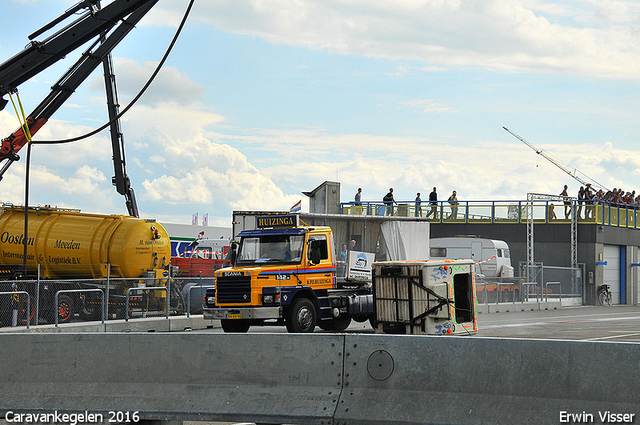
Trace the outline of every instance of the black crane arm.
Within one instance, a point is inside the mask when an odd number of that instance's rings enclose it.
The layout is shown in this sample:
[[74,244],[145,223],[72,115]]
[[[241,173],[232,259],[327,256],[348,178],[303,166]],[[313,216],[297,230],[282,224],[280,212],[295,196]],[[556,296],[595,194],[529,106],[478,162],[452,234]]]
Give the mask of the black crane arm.
[[[109,30],[118,22],[142,6],[150,2],[157,2],[152,0],[115,0],[102,9],[97,8],[98,0],[86,0],[73,7],[76,11],[83,7],[89,7],[89,11],[65,27],[43,41],[33,41],[21,52],[6,61],[0,65],[0,97],[3,101],[0,105],[0,110],[4,108],[7,102],[4,95],[16,89],[18,86],[64,57],[71,52],[92,39]],[[46,29],[58,23],[69,15],[68,11],[66,14],[44,27]],[[41,33],[42,29],[31,35]]]
[[[159,0],[116,0],[103,9],[92,9],[80,18],[42,42],[33,41],[23,52],[0,64],[0,111],[8,101],[2,96],[16,90],[18,85],[45,69],[79,46],[112,29],[118,21],[123,20],[119,26],[99,47],[97,40],[52,88],[50,93],[27,118],[31,134],[35,134],[88,76],[128,33],[133,27]],[[3,140],[0,146],[0,160],[5,158],[10,159],[0,172],[0,179],[10,164],[20,158],[16,154],[26,142],[26,138],[21,128]],[[99,0],[81,2],[96,4]],[[124,20],[129,14],[129,19]]]
[[[29,114],[27,121],[31,135],[35,134],[102,62],[104,67],[108,109],[111,123],[111,133],[115,174],[112,181],[119,193],[125,196],[127,209],[130,215],[138,218],[138,210],[133,189],[126,173],[124,157],[124,145],[119,125],[119,120],[115,119],[118,113],[117,96],[111,62],[111,52],[157,2],[159,0],[116,0],[101,10],[99,0],[88,0],[80,3],[29,37],[33,38],[83,7],[91,7],[89,12],[42,43],[34,42],[25,51],[0,65],[0,88],[7,87],[5,91],[0,90],[0,96],[15,90],[11,84],[23,81],[57,61],[60,57],[52,62],[50,58],[37,55],[53,51],[42,47],[38,53],[33,52],[34,45],[49,46],[48,41],[57,40],[55,45],[59,47],[64,44],[60,41],[66,36],[75,47],[85,43],[95,37],[100,36],[84,53],[78,61],[52,86],[50,94]],[[12,163],[20,158],[17,153],[27,141],[24,130],[20,128],[2,141],[0,148],[0,161],[7,159],[0,170],[0,180]],[[78,29],[88,29],[85,24],[90,17],[102,21],[109,18],[109,25],[102,26],[103,32],[97,34],[94,30],[81,34]],[[20,63],[24,64],[24,73],[15,72]],[[0,98],[0,107],[4,107],[7,101]],[[39,63],[34,59],[39,57],[43,60]],[[113,30],[119,20],[123,21]],[[10,85],[2,81],[13,81]]]

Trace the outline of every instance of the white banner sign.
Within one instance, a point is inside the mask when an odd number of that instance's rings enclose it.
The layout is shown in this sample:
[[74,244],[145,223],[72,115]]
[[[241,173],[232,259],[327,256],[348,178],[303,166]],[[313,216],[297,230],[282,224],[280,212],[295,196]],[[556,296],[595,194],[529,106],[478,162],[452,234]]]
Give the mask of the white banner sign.
[[365,281],[371,281],[372,277],[372,264],[375,260],[375,254],[355,251],[348,251],[348,261],[347,280]]

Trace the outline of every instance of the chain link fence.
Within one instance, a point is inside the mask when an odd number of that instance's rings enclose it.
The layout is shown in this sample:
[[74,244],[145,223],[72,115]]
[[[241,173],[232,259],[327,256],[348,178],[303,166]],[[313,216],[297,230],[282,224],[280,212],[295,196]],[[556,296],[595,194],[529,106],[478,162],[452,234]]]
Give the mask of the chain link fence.
[[[549,266],[544,266],[541,262],[529,267],[529,273],[527,273],[526,263],[521,262],[519,266],[521,276],[509,277],[491,277],[476,278],[476,293],[479,304],[488,304],[510,302],[527,302],[564,301],[574,304],[580,304],[584,302],[583,296],[585,292],[584,287],[584,264],[579,264],[577,268]],[[525,276],[531,276],[528,280]]]
[[184,314],[186,310],[186,302],[183,296],[183,286],[187,284],[187,279],[151,278],[153,277],[135,279],[57,280],[10,280],[0,281],[0,326],[22,326],[27,325],[60,324],[78,321],[93,321],[117,319]]

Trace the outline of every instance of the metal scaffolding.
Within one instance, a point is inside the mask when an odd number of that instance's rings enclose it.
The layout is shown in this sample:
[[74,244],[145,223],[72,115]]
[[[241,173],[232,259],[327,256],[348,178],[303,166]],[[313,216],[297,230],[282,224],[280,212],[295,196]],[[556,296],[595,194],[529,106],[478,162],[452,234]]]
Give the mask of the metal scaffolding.
[[573,280],[572,285],[576,285],[578,277],[577,244],[577,219],[576,215],[577,209],[577,198],[546,194],[528,193],[527,196],[527,252],[526,275],[529,282],[533,281],[532,271],[534,264],[534,216],[533,212],[534,200],[545,200],[550,201],[571,202],[571,266],[573,270],[572,275]]

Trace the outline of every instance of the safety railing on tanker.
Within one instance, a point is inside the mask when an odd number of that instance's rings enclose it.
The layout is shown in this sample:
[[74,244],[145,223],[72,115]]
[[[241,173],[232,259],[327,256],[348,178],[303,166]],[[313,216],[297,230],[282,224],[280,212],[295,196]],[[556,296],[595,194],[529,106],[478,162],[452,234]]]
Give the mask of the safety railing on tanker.
[[[463,200],[452,206],[448,201],[437,201],[434,205],[427,200],[420,203],[413,201],[398,201],[392,205],[377,201],[347,202],[340,203],[340,213],[345,215],[372,216],[414,217],[427,219],[433,223],[526,223],[528,219],[528,208],[532,205],[533,219],[535,223],[566,224],[571,222],[571,208],[567,209],[565,214],[565,206],[560,202],[552,200],[534,200],[530,202],[526,200]],[[639,228],[640,214],[640,206],[629,204],[614,204],[603,201],[592,201],[591,203],[581,202],[576,204],[576,215],[579,223],[590,223],[616,227]]]
[[[36,276],[32,279],[0,281],[0,292],[6,292],[10,295],[20,294],[20,307],[0,298],[0,326],[11,326],[12,322],[13,309],[20,310],[19,317],[23,318],[27,309],[24,299],[24,294],[29,295],[29,325],[51,324],[56,326],[76,320],[87,321],[97,321],[102,319],[103,323],[110,318],[123,319],[127,315],[125,291],[129,288],[139,289],[141,284],[151,290],[158,285],[162,285],[163,291],[171,296],[161,297],[150,297],[141,310],[149,312],[164,312],[165,317],[175,310],[175,314],[183,314],[186,302],[180,294],[182,280],[178,278],[159,277],[119,278],[109,277],[109,265],[105,265],[107,269],[107,277],[94,279],[41,279],[39,263]],[[19,319],[18,323],[25,324],[25,320]]]
[[[166,287],[152,286],[153,287],[145,286],[136,287],[127,289],[126,294],[125,320],[125,321],[129,321],[129,314],[130,300],[131,292],[136,291],[142,291],[140,292],[149,291],[165,291],[167,304],[165,311],[165,318],[168,319],[169,317],[169,309],[170,311],[169,302],[169,295]],[[145,312],[143,312],[143,317],[145,317]]]
[[190,317],[191,309],[191,292],[194,288],[196,289],[200,289],[201,297],[200,296],[201,307],[203,306],[204,302],[202,298],[203,294],[205,294],[206,293],[202,291],[211,288],[215,288],[215,285],[205,285],[199,284],[201,285],[195,285],[188,288],[187,303],[187,311],[186,315],[188,319]]

